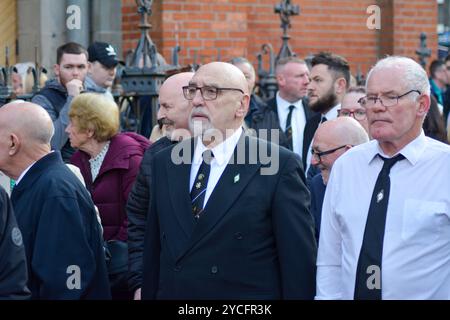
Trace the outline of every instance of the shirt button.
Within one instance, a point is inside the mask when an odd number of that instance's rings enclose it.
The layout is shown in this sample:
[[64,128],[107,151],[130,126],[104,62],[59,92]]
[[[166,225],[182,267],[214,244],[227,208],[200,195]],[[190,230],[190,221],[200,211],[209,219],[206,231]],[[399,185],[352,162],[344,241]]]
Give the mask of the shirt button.
[[234,235],[237,240],[242,240],[243,238],[243,236],[241,232],[236,232],[238,233],[234,233],[236,234]]
[[212,274],[216,274],[218,271],[218,267],[216,266],[212,266],[211,271]]

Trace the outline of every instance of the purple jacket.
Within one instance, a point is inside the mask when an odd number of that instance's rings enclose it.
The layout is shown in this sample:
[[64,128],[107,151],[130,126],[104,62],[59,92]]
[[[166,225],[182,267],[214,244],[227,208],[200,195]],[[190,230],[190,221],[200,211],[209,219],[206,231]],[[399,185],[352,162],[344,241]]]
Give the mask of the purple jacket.
[[79,150],[71,157],[71,163],[79,167],[85,181],[87,189],[90,191],[93,201],[98,207],[100,214],[104,231],[103,235],[105,240],[127,240],[127,229],[128,221],[125,208],[129,193],[135,181],[144,152],[150,145],[148,139],[135,133],[128,132],[124,133],[120,133],[110,139],[110,145],[103,162],[97,177],[93,184],[89,161],[90,157],[87,153]]

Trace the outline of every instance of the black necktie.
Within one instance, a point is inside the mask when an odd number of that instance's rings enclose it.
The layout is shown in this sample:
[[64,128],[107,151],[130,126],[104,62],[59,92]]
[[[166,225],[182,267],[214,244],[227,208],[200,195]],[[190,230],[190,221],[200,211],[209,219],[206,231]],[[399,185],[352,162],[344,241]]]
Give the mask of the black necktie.
[[320,124],[321,123],[328,121],[326,120],[328,119],[324,116],[322,116]]
[[211,150],[208,149],[203,152],[202,156],[203,160],[199,169],[190,194],[191,197],[192,211],[195,218],[198,218],[203,211],[205,195],[208,181],[210,172],[210,164],[214,156]]
[[295,107],[294,105],[290,105],[289,107],[289,111],[286,122],[286,127],[285,131],[287,138],[289,150],[293,150],[292,130],[291,122],[292,118],[292,114]]
[[372,196],[365,227],[364,235],[356,272],[356,277],[354,299],[369,300],[381,300],[381,275],[383,243],[385,228],[386,216],[388,205],[390,189],[390,179],[389,174],[391,169],[397,161],[404,159],[401,154],[389,159],[378,156],[385,162],[377,178]]

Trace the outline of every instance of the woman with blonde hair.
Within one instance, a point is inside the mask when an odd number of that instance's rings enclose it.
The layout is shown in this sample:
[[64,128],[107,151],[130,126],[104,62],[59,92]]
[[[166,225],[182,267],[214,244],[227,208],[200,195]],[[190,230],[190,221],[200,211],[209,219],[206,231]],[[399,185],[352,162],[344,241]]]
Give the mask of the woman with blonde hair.
[[[80,169],[92,198],[100,213],[104,234],[105,241],[110,244],[121,244],[113,248],[122,248],[118,252],[111,250],[111,262],[120,260],[121,266],[127,259],[126,253],[127,229],[126,202],[137,174],[144,152],[149,146],[149,141],[145,137],[131,132],[119,133],[119,113],[118,106],[112,101],[101,94],[95,93],[85,93],[76,97],[72,102],[69,114],[70,122],[66,129],[72,147],[79,150],[71,157],[71,162]],[[126,288],[126,270],[122,270],[119,275],[112,277],[110,268],[110,276],[113,298],[131,298]]]

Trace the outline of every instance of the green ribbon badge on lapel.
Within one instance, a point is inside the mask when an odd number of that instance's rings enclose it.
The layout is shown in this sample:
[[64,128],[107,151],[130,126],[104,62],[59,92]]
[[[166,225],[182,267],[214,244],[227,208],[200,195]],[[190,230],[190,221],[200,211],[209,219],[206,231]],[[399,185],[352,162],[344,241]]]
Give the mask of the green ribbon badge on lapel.
[[237,174],[234,178],[234,183],[237,183],[240,179],[240,174]]

